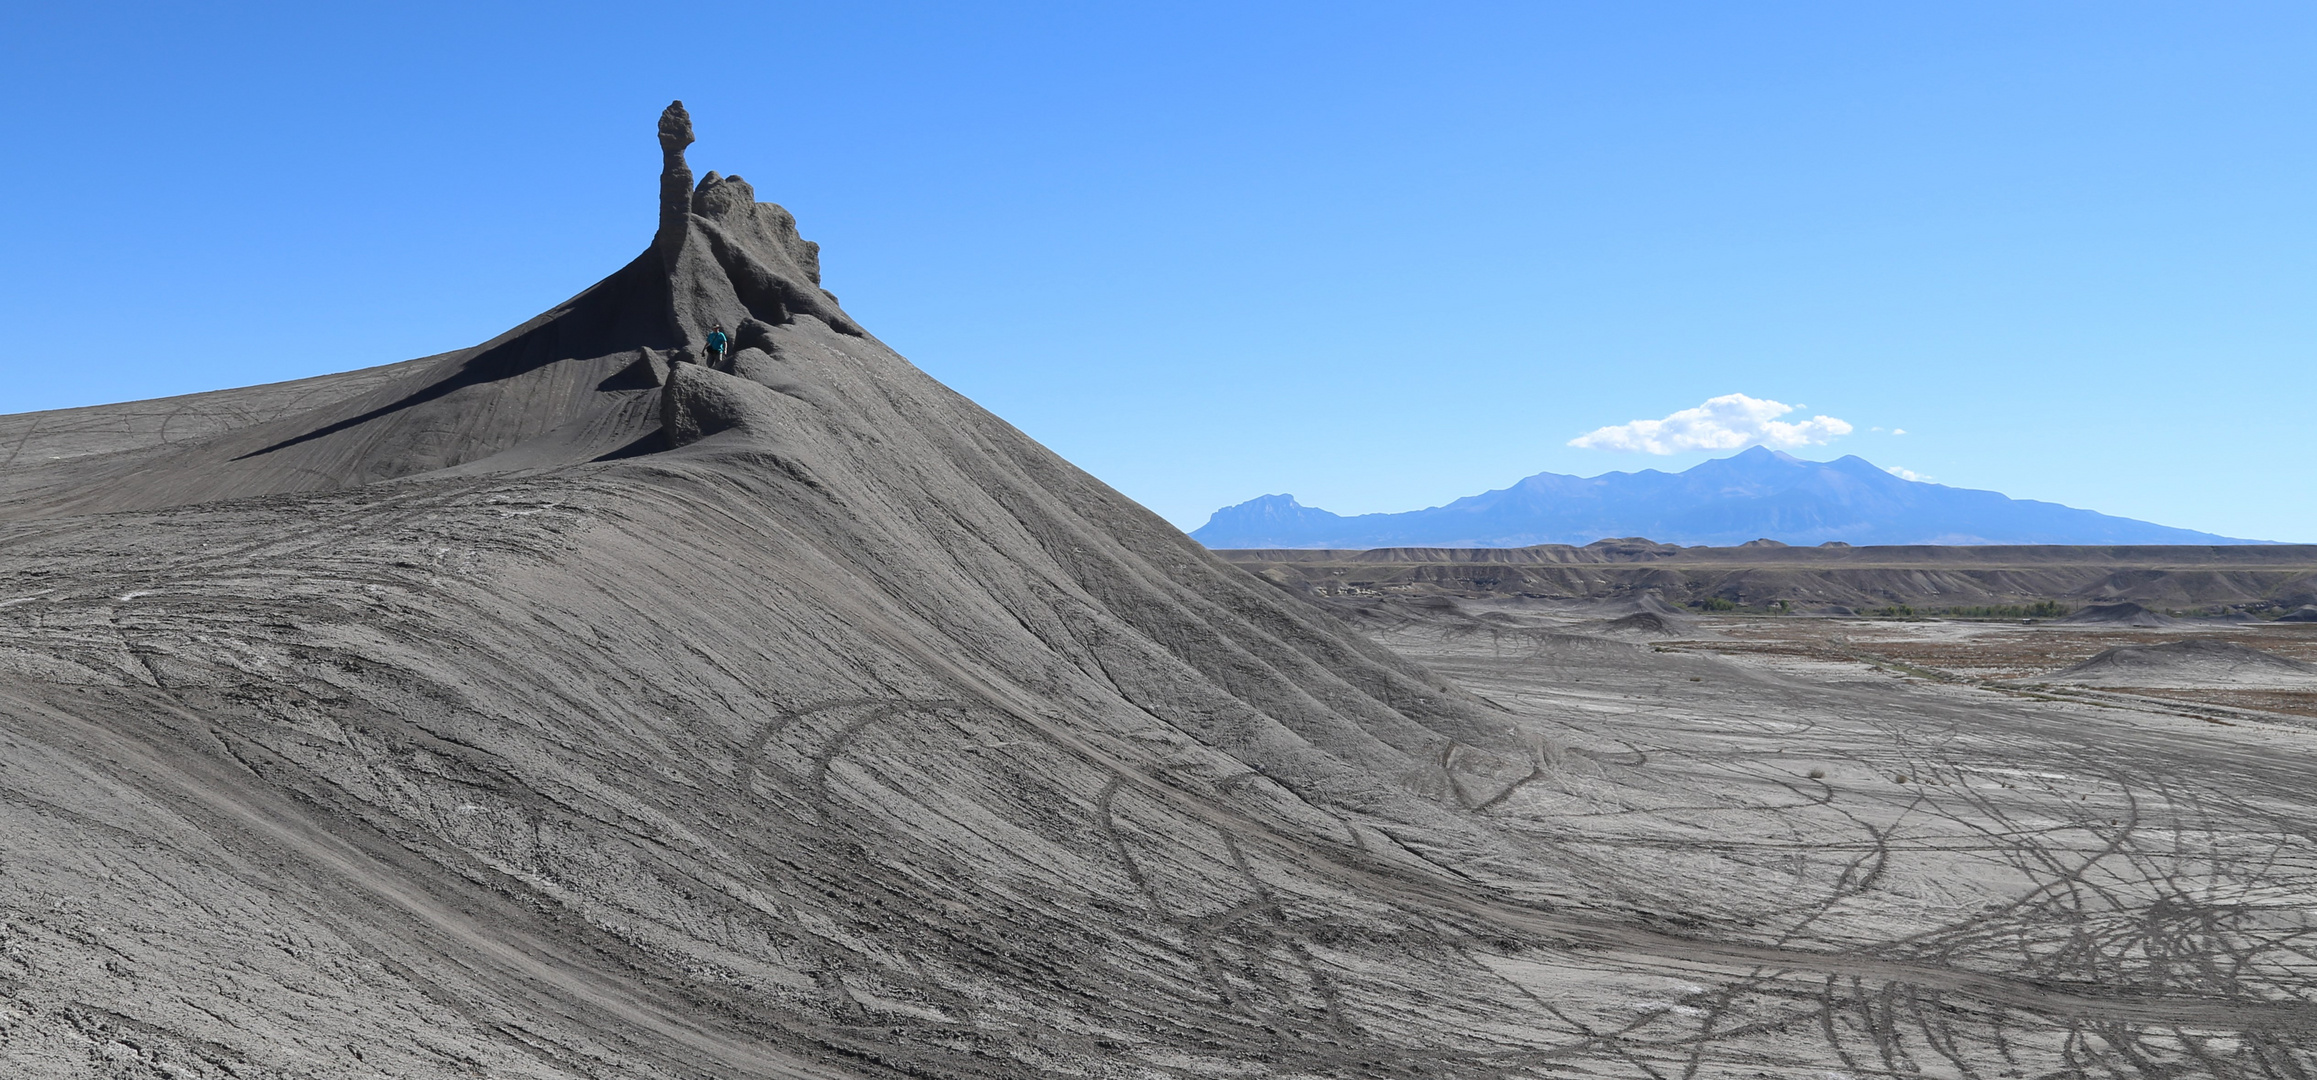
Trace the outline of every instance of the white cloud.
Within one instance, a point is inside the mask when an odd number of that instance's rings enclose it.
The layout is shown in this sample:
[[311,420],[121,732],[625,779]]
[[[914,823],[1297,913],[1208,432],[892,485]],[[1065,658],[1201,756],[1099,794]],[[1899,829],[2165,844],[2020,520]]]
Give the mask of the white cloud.
[[1823,414],[1801,422],[1787,422],[1776,419],[1802,407],[1733,393],[1710,399],[1697,407],[1678,411],[1661,420],[1642,420],[1598,429],[1568,441],[1573,447],[1665,455],[1690,450],[1735,449],[1757,444],[1778,448],[1823,444],[1853,431],[1852,424]]
[[1933,478],[1899,466],[1886,466],[1883,470],[1906,481],[1921,482],[1932,482]]
[[1902,428],[1897,428],[1892,430],[1891,434],[1902,436],[1907,434],[1906,430]]

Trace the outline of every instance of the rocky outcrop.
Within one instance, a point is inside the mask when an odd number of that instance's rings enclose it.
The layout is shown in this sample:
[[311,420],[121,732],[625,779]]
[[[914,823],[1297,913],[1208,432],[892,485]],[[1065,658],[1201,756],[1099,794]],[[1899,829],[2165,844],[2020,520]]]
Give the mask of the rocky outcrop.
[[819,245],[800,237],[793,215],[778,205],[755,201],[753,188],[739,176],[724,177],[710,172],[692,197],[691,225],[744,311],[741,318],[725,323],[729,326],[750,320],[777,326],[808,314],[842,333],[859,337],[863,330],[838,308],[835,297],[820,287]]
[[661,386],[665,381],[672,360],[668,355],[658,350],[643,348],[635,351],[635,361],[597,385],[598,391],[647,390]]
[[[683,343],[697,348],[711,326],[743,327],[752,322],[767,330],[809,316],[848,336],[864,336],[864,331],[841,310],[834,295],[820,287],[819,245],[800,237],[794,216],[776,204],[758,202],[753,187],[742,178],[709,171],[695,187],[683,151],[694,139],[690,118],[680,102],[672,103],[659,121],[663,161],[659,233],[653,244],[667,276],[667,314],[671,331]],[[742,347],[765,340],[760,329],[756,341],[740,340]]]
[[677,99],[664,110],[658,122],[658,139],[664,155],[660,186],[658,229],[653,248],[660,253],[664,265],[673,271],[677,251],[682,247],[688,229],[693,179],[684,151],[695,140],[691,119],[682,102]]
[[672,365],[661,398],[662,429],[672,450],[728,430],[770,430],[777,393],[756,383],[697,364]]
[[762,383],[777,373],[777,363],[772,354],[761,348],[747,347],[731,353],[720,370]]
[[[820,381],[801,377],[785,359],[781,338],[817,339],[834,334],[864,348],[878,348],[820,284],[819,246],[799,235],[793,214],[760,200],[745,179],[709,172],[696,183],[685,153],[696,137],[692,118],[680,100],[661,112],[656,129],[662,156],[657,229],[650,246],[626,266],[569,301],[481,345],[391,367],[391,377],[335,381],[345,392],[297,397],[301,408],[251,406],[266,390],[225,391],[218,414],[266,421],[220,426],[207,442],[180,441],[165,466],[94,453],[112,443],[76,435],[75,454],[20,460],[0,477],[0,498],[15,517],[142,508],[359,485],[455,468],[486,471],[578,463],[667,445],[657,434],[660,403],[652,396],[671,370],[701,363],[707,331],[719,322],[734,333],[737,351],[756,350],[758,361],[740,372],[781,394],[812,400]],[[79,421],[59,416],[39,423],[46,430]]]
[[736,351],[758,349],[777,356],[778,350],[772,324],[752,317],[742,321],[733,333],[733,346]]

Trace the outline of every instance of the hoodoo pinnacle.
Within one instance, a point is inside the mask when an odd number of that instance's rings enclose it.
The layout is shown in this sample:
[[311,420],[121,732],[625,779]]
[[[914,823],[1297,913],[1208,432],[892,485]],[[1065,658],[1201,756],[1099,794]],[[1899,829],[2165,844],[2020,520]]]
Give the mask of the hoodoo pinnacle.
[[684,155],[685,149],[695,141],[691,119],[681,100],[675,100],[663,111],[658,123],[658,137],[663,153],[663,170],[661,176],[658,231],[653,246],[661,255],[664,263],[672,269],[676,252],[681,248],[691,207],[693,176]]

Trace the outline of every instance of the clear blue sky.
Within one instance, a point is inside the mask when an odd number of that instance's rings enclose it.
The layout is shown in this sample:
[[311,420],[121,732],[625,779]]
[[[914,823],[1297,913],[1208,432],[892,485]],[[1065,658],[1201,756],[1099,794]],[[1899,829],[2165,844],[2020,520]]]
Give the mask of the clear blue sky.
[[2317,9],[2304,4],[2098,3],[571,4],[11,5],[0,17],[0,339],[0,412],[60,407],[283,379],[428,354],[477,342],[572,294],[643,249],[653,228],[657,110],[681,96],[700,125],[694,167],[742,173],[824,245],[828,284],[870,329],[937,376],[1184,527],[1224,504],[1278,491],[1341,513],[1421,508],[1537,473],[1686,467],[1707,456],[1572,447],[1572,437],[1740,393],[1844,420],[1854,431],[1798,455],[1856,454],[1948,482],[2242,537],[2317,542],[2317,63]]

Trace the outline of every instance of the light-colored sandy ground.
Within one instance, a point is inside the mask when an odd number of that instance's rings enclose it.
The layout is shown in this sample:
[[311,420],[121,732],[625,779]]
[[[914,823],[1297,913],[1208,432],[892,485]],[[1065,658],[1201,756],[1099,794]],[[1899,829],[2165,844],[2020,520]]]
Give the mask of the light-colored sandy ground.
[[[1705,618],[1710,636],[1630,645],[1558,636],[1549,627],[1578,620],[1530,616],[1514,624],[1420,618],[1381,630],[1383,639],[1512,710],[1559,764],[1512,792],[1491,794],[1485,813],[1587,871],[1596,888],[1715,941],[1803,947],[1858,959],[2000,975],[2010,993],[1775,963],[1695,976],[1690,997],[1661,1000],[1645,1024],[1651,1067],[1672,1076],[1754,1046],[1856,1075],[2301,1075],[2313,1061],[2301,1021],[2317,981],[2317,821],[2309,779],[2317,750],[2317,720],[2283,713],[2177,707],[2143,695],[2006,688],[1924,666],[1924,656],[1974,656],[2003,675],[2029,657],[2073,658],[2135,635],[2071,633],[2065,645],[2041,629],[1978,624]],[[2284,652],[2317,646],[2306,628],[2267,626],[2243,631]]]

